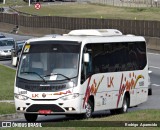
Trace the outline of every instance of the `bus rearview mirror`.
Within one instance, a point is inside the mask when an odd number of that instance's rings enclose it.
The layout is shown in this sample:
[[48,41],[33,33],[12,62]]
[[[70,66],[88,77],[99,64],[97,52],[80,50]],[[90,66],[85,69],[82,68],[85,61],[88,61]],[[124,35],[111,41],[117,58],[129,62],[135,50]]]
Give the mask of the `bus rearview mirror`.
[[87,63],[89,62],[89,53],[84,53],[84,62]]
[[12,60],[12,65],[15,66],[17,65],[17,57],[13,57]]

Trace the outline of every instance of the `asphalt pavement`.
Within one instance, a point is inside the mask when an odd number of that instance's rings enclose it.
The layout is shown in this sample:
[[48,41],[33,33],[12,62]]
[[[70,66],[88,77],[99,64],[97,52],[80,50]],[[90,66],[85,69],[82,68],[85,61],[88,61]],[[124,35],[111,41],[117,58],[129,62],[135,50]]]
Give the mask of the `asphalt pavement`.
[[34,38],[34,36],[25,36],[16,34],[12,34],[8,33],[0,32],[0,34],[3,34],[7,37],[11,37],[15,39],[16,41],[27,40],[31,38]]

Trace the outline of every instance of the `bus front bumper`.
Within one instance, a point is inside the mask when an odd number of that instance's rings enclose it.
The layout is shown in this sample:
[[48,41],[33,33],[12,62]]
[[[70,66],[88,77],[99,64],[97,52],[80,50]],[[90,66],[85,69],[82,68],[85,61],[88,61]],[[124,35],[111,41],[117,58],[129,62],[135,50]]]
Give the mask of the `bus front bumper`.
[[73,99],[64,101],[60,99],[54,100],[36,100],[36,101],[31,99],[25,100],[20,100],[15,98],[15,103],[16,111],[20,113],[31,113],[41,115],[52,115],[57,114],[61,115],[70,114],[79,114],[84,112],[81,112],[81,106],[80,97]]

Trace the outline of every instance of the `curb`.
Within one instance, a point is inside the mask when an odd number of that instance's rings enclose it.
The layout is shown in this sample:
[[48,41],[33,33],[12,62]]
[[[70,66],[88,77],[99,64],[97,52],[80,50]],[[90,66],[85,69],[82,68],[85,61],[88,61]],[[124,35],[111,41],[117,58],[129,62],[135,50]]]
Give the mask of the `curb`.
[[[8,120],[19,119],[24,118],[24,117],[23,113],[14,113],[12,114],[4,114],[0,115],[0,121]],[[0,100],[0,103],[10,103],[14,104],[14,100]]]
[[0,115],[0,121],[8,120],[19,119],[24,118],[24,115],[21,113],[15,113],[13,114],[8,114]]
[[13,70],[16,70],[16,68],[11,67],[7,65],[1,64],[0,65],[1,65],[5,67],[9,68]]
[[4,102],[9,103],[14,103],[14,100],[0,100],[0,103],[6,103]]

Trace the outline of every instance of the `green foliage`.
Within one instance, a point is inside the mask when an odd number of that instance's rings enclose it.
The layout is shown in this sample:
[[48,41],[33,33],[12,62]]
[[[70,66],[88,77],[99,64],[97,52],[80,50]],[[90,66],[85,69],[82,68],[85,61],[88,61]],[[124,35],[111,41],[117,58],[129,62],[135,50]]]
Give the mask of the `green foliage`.
[[0,115],[5,114],[17,113],[15,111],[15,105],[10,103],[0,103]]
[[14,99],[13,94],[14,96],[14,84],[15,74],[15,70],[5,67],[1,65],[0,66],[0,90],[1,92],[0,96],[0,100],[12,100]]
[[33,5],[29,7],[27,5],[24,9],[24,7],[18,7],[16,8],[17,10],[31,14],[33,14],[43,16],[57,16],[72,17],[91,18],[96,18],[115,19],[126,19],[135,20],[133,19],[140,20],[160,20],[160,8],[137,8],[121,7],[103,6],[95,4],[78,4],[74,3],[76,4],[64,4],[50,5],[50,4],[46,6],[42,5],[41,8],[42,9],[36,10]]
[[1,8],[3,6],[7,7],[5,6],[21,6],[24,5],[22,6],[27,5],[29,4],[27,3],[22,0],[6,0],[5,4],[3,4],[3,0],[0,0],[1,1],[2,1],[0,4]]

